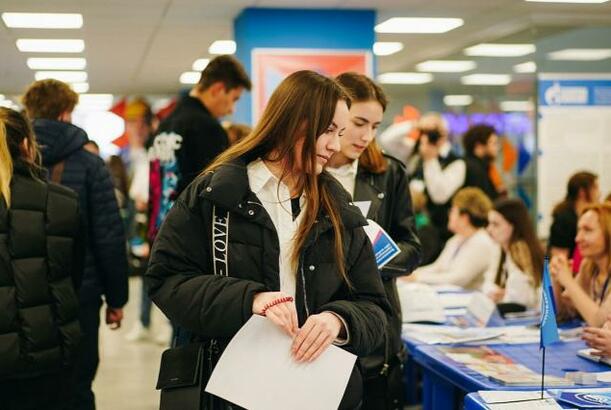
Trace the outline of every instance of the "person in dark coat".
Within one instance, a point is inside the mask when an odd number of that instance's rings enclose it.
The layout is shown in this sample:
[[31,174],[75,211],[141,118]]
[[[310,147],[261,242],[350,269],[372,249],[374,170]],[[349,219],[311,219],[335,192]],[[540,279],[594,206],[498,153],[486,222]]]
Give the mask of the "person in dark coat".
[[464,187],[475,187],[480,189],[493,201],[499,197],[501,193],[491,178],[491,169],[498,154],[499,146],[499,140],[494,127],[484,124],[478,124],[469,128],[463,137],[463,144],[465,151],[465,155],[464,159],[466,166],[466,170]]
[[28,121],[22,114],[0,106],[0,407],[4,410],[61,409],[69,402],[72,382],[72,368],[80,335],[77,289],[82,271],[82,262],[79,235],[79,207],[77,195],[72,191],[58,185],[45,183],[41,175],[38,148]]
[[387,101],[382,89],[365,75],[354,73],[343,73],[335,79],[351,94],[350,119],[344,136],[341,140],[341,150],[332,157],[327,169],[353,197],[354,201],[365,202],[368,207],[367,217],[375,221],[390,235],[402,252],[381,268],[380,273],[387,296],[392,305],[393,309],[386,332],[386,342],[374,354],[362,359],[361,364],[365,374],[363,409],[402,409],[404,392],[402,367],[405,356],[405,349],[401,339],[401,311],[396,282],[397,277],[408,275],[419,265],[421,254],[421,244],[416,235],[408,179],[405,166],[393,157],[383,154],[375,140],[375,134],[382,120]]
[[91,386],[99,363],[98,342],[98,330],[103,296],[106,307],[106,323],[115,329],[120,326],[123,316],[123,307],[127,301],[128,294],[126,246],[126,240],[111,178],[103,160],[82,147],[89,141],[85,131],[70,123],[72,112],[78,100],[78,96],[67,84],[51,79],[34,82],[25,93],[23,101],[28,114],[32,119],[37,141],[41,147],[43,166],[49,171],[50,179],[76,191],[79,197],[82,223],[86,233],[85,269],[79,295],[80,305],[80,319],[83,336],[77,368],[78,378],[75,408],[80,409],[95,409],[95,401]]
[[[252,315],[264,315],[293,339],[292,357],[299,362],[316,360],[332,342],[359,356],[366,356],[382,345],[390,308],[377,268],[371,245],[362,227],[367,223],[342,186],[322,169],[330,157],[339,150],[339,137],[344,133],[349,117],[349,98],[335,81],[311,71],[298,71],[285,79],[273,93],[262,117],[251,134],[223,153],[181,194],[162,225],[154,245],[146,277],[151,298],[170,319],[192,333],[192,340],[203,341],[212,351],[212,346],[223,348]],[[340,409],[358,409],[362,396],[361,374],[355,366],[341,404]]]

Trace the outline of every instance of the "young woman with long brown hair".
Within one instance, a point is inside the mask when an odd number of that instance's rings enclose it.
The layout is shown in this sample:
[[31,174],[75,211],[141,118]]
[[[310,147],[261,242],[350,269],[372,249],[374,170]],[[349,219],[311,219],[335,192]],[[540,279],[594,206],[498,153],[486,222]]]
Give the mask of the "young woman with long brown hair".
[[483,291],[498,304],[502,313],[530,308],[536,308],[539,302],[540,294],[539,290],[542,278],[544,255],[543,249],[540,245],[526,207],[522,200],[515,198],[497,200],[489,214],[488,232],[495,242],[501,246],[501,254],[497,264],[492,265],[486,276]]
[[[292,353],[296,361],[313,361],[333,342],[360,356],[368,355],[382,343],[389,308],[369,241],[362,227],[366,222],[339,183],[322,170],[330,158],[339,148],[339,139],[344,133],[349,117],[349,97],[335,81],[310,71],[299,71],[286,78],[273,93],[263,114],[252,133],[220,155],[180,196],[163,224],[155,242],[147,276],[150,297],[173,322],[192,333],[191,340],[222,348],[253,314],[263,315],[280,327],[293,339]],[[355,367],[340,408],[355,408],[360,405],[363,384]]]
[[387,409],[402,408],[404,393],[401,368],[405,354],[401,336],[401,312],[395,278],[410,274],[420,261],[421,247],[415,232],[411,202],[406,171],[402,163],[394,158],[383,154],[376,141],[375,136],[387,104],[387,99],[382,89],[365,75],[354,73],[345,73],[335,78],[352,96],[350,116],[344,136],[340,139],[340,150],[332,157],[326,170],[334,176],[353,197],[354,201],[366,201],[369,205],[368,218],[374,220],[388,232],[401,249],[401,253],[379,271],[388,297],[393,309],[388,326],[386,343],[373,354],[361,360],[361,366],[365,373],[365,386],[363,409]]

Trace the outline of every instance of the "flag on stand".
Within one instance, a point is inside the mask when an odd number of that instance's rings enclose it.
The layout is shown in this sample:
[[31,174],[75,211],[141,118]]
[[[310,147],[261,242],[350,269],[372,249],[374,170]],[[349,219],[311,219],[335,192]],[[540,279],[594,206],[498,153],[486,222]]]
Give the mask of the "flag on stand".
[[542,285],[541,316],[540,331],[540,348],[544,348],[551,344],[559,341],[559,337],[556,319],[556,312],[552,284],[549,271],[549,260],[546,256],[544,263],[544,267]]

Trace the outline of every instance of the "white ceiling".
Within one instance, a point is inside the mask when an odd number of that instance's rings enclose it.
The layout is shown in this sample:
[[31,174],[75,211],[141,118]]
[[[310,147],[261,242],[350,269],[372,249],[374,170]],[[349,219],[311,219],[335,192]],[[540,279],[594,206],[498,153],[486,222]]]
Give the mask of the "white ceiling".
[[[232,38],[232,21],[244,7],[293,7],[298,3],[292,0],[54,0],[0,0],[0,11],[61,12],[83,13],[84,27],[78,30],[52,30],[8,29],[0,19],[0,94],[12,95],[21,93],[34,78],[31,70],[26,67],[26,57],[37,55],[18,52],[15,45],[16,38],[84,38],[86,45],[90,92],[107,92],[127,94],[155,94],[174,93],[181,87],[177,79],[181,72],[189,70],[193,61],[200,57],[207,57],[207,48],[213,40]],[[547,34],[575,27],[611,26],[611,2],[598,5],[582,5],[526,2],[522,0],[381,0],[374,3],[370,0],[308,0],[309,7],[352,8],[377,8],[379,22],[393,16],[436,17],[459,17],[465,20],[464,26],[445,34],[378,35],[378,40],[404,42],[404,50],[391,56],[378,58],[378,72],[412,70],[415,64],[427,59],[460,58],[464,47],[481,42],[504,41],[531,41]],[[483,60],[477,62],[489,72],[511,72],[511,66],[529,58]],[[458,77],[447,76],[448,81]]]

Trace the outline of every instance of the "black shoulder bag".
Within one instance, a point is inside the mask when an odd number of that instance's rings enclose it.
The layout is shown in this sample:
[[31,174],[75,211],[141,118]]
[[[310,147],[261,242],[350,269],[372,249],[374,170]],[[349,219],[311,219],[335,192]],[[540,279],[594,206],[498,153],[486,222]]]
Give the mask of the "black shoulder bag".
[[[160,410],[218,410],[226,408],[222,400],[204,391],[215,364],[218,360],[220,351],[217,340],[211,340],[206,342],[191,343],[167,349],[162,355],[159,374],[156,389],[161,391]],[[229,221],[229,212],[225,211],[217,216],[217,208],[213,206],[212,241],[213,262],[215,275],[228,276],[228,264],[227,249]]]

